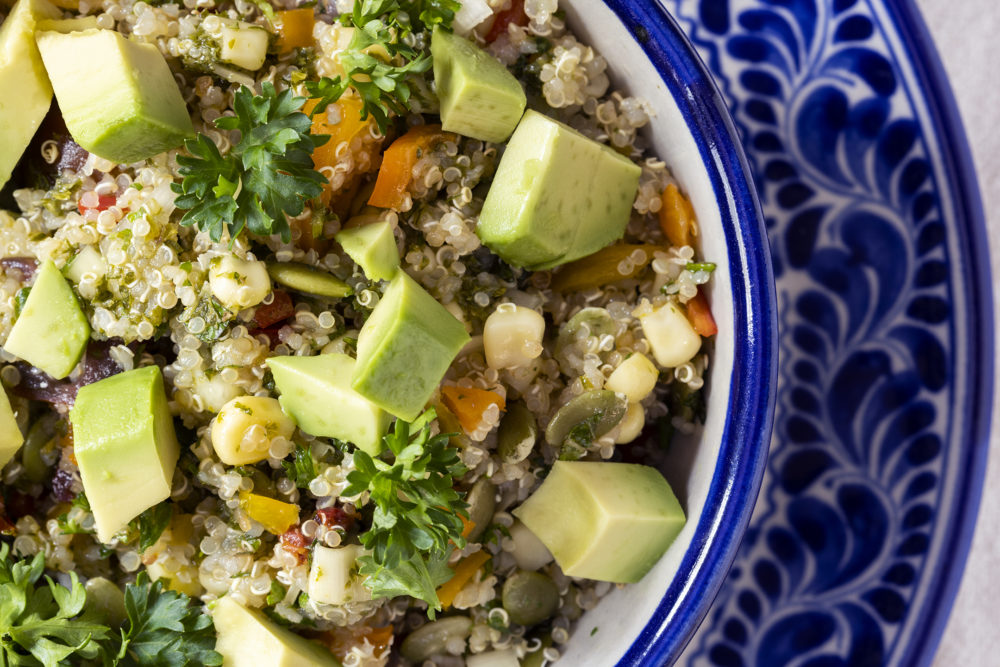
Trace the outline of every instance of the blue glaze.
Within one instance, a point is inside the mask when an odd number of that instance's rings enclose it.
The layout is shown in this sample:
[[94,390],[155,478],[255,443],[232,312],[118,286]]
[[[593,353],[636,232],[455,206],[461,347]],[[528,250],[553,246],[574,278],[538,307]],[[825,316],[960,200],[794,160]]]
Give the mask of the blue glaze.
[[[953,100],[921,19],[906,0],[661,0],[691,37],[719,85],[744,141],[767,224],[779,297],[781,359],[774,436],[758,511],[722,592],[681,662],[699,667],[741,665],[868,665],[929,663],[946,621],[968,552],[985,469],[994,357],[991,288],[984,220],[969,153]],[[674,613],[668,626],[656,628],[656,616],[622,664],[664,664],[675,660],[704,610],[697,597],[711,596],[728,553],[725,546],[708,552],[710,574],[694,572],[695,591],[679,601],[669,594],[660,607]],[[673,27],[654,2],[608,2],[634,34],[639,24],[650,34],[648,53],[668,84],[704,96],[703,108],[716,103],[696,64],[683,54]],[[727,130],[726,121],[715,118],[716,134]],[[704,123],[704,108],[689,113]]]

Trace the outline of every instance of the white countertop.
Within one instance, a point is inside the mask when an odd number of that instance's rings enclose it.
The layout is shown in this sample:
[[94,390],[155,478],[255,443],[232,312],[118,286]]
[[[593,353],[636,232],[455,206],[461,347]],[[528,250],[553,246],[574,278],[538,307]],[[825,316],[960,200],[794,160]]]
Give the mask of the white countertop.
[[[1000,24],[1000,4],[995,0],[916,0],[934,37],[955,91],[975,158],[987,216],[994,276],[1000,275],[1000,188]],[[990,456],[974,541],[958,597],[934,662],[935,667],[1000,665],[1000,629],[997,624],[997,603],[1000,599],[1000,537],[996,534],[1000,521],[1000,398],[994,401]],[[1000,286],[994,281],[994,308],[1000,314]],[[1000,397],[1000,380],[998,376],[997,393]]]

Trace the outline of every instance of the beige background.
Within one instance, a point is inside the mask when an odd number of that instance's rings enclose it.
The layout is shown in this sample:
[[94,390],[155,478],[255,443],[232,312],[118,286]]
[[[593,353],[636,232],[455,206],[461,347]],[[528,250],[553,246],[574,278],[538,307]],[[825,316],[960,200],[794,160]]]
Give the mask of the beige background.
[[[1000,276],[1000,216],[994,212],[1000,211],[1000,59],[1000,3],[996,0],[917,0],[936,42],[957,97],[977,165],[988,223],[994,275]],[[1000,665],[1000,625],[998,621],[1000,597],[1000,443],[1000,400],[994,400],[994,417],[986,482],[972,550],[957,600],[933,667],[972,667]],[[994,281],[994,309],[1000,314],[1000,284]]]

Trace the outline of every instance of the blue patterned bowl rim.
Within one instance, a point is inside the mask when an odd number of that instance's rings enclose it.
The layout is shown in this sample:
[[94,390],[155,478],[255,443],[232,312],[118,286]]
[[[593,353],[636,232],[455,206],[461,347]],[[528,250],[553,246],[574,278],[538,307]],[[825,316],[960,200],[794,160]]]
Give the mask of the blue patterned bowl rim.
[[943,160],[959,217],[956,231],[963,256],[970,259],[962,264],[963,286],[968,292],[970,319],[964,340],[977,364],[969,373],[964,395],[980,399],[964,402],[962,419],[966,427],[961,439],[969,446],[969,455],[961,462],[966,483],[958,487],[962,496],[950,503],[951,515],[938,521],[951,532],[942,562],[950,562],[950,567],[937,569],[935,578],[931,580],[918,623],[913,628],[906,652],[901,658],[901,664],[929,665],[940,642],[957,594],[971,546],[985,478],[994,387],[995,343],[993,312],[993,289],[986,221],[972,154],[953,92],[925,22],[912,0],[885,0],[885,5],[894,21],[926,98],[934,130],[941,139]]
[[654,0],[605,0],[646,54],[680,108],[681,113],[691,130],[720,208],[732,284],[734,355],[727,414],[718,460],[699,521],[679,572],[636,640],[624,656],[619,665],[661,665],[675,660],[710,608],[735,557],[754,506],[766,464],[774,412],[777,371],[778,344],[775,289],[766,232],[748,162],[724,100],[707,69],[673,18]]

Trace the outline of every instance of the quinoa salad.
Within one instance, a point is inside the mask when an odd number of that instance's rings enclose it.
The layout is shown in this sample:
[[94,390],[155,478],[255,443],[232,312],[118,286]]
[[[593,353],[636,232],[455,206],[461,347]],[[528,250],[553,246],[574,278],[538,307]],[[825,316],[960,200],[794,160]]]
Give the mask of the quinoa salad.
[[0,665],[424,665],[488,667],[542,666],[558,660],[580,617],[614,588],[638,582],[658,561],[685,524],[684,509],[660,470],[676,433],[694,433],[704,420],[703,381],[717,330],[704,289],[716,266],[699,255],[699,231],[691,202],[642,135],[656,113],[645,100],[614,91],[608,60],[574,37],[556,0],[155,0],[0,0],[0,88],[19,91],[0,110]]

